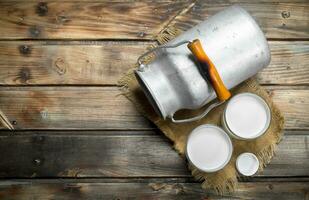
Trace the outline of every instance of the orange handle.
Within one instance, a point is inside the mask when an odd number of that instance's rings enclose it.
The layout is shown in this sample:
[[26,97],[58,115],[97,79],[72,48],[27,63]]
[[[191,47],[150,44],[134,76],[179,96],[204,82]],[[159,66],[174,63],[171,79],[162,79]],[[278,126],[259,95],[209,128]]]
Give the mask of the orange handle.
[[211,83],[216,93],[219,100],[222,101],[229,99],[231,95],[230,91],[226,88],[218,72],[217,71],[215,66],[205,52],[202,47],[201,42],[197,39],[187,45],[189,49],[190,49],[192,53],[197,59],[205,69],[208,69],[208,72]]

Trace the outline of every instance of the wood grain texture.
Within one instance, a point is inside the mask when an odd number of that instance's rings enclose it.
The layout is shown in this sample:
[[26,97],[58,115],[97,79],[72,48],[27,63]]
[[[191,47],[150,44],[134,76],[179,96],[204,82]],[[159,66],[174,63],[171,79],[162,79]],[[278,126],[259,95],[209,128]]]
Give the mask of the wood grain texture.
[[[308,3],[239,3],[239,5],[246,9],[256,20],[266,35],[267,38],[292,38],[309,38],[309,31],[308,26],[309,20],[309,7]],[[202,0],[198,0],[194,6],[185,13],[177,16],[169,25],[173,25],[182,29],[183,30],[187,30],[208,17],[214,14],[232,4],[224,3],[208,3]]]
[[[155,127],[149,121],[139,114],[133,104],[120,93],[119,88],[113,87],[0,87],[0,108],[2,111],[12,123],[16,129],[147,129]],[[266,87],[270,92],[273,97],[274,101],[282,111],[286,118],[286,128],[291,129],[308,129],[309,115],[309,90],[305,89],[293,89],[277,87]]]
[[260,83],[265,84],[278,84],[283,85],[287,84],[291,85],[304,84],[309,84],[309,41],[304,41],[298,42],[296,41],[292,42],[288,42],[270,41],[269,44],[271,51],[271,62],[269,66],[264,69],[259,73],[258,73],[257,77]]
[[283,113],[285,117],[285,126],[286,128],[295,129],[308,129],[309,127],[309,114],[308,116],[309,110],[309,90],[297,90],[297,88],[293,88],[296,90],[276,90],[273,88],[269,88],[270,93],[273,98],[273,100]]
[[[309,148],[309,91],[307,86],[309,82],[309,42],[304,40],[309,40],[309,9],[308,0],[264,0],[211,0],[155,1],[120,0],[115,1],[83,0],[46,1],[36,0],[0,0],[0,107],[17,129],[21,130],[34,129],[39,131],[20,131],[14,132],[0,131],[0,150],[2,157],[0,164],[0,199],[170,199],[296,199],[309,199]],[[271,65],[257,75],[260,83],[279,85],[266,87],[286,117],[286,129],[294,129],[288,131],[280,144],[275,156],[264,172],[239,184],[236,193],[222,197],[213,194],[201,189],[200,184],[194,181],[186,167],[186,162],[172,149],[172,145],[150,122],[140,115],[129,101],[119,94],[118,88],[104,86],[114,86],[117,81],[135,62],[137,57],[153,42],[154,37],[167,26],[175,25],[185,30],[211,15],[234,3],[238,3],[246,9],[255,17],[270,40],[272,55]],[[86,129],[114,129],[109,131],[83,131]],[[58,130],[62,131],[49,131],[44,129]],[[9,180],[5,178],[17,178]]]
[[[0,85],[71,85],[75,84],[82,85],[115,85],[124,73],[134,66],[138,57],[146,51],[147,47],[154,44],[153,42],[105,42],[99,41],[77,42],[76,41],[66,42],[48,41],[50,42],[34,41],[28,42],[24,41],[12,42],[7,42],[1,41],[0,46]],[[263,84],[279,84],[283,85],[290,84],[309,84],[309,41],[298,42],[270,41],[269,44],[271,49],[272,57],[271,64],[257,75],[259,82]]]
[[236,192],[232,194],[223,196],[218,196],[201,188],[199,183],[163,182],[165,180],[157,180],[157,182],[133,182],[127,179],[127,182],[117,183],[104,182],[105,180],[100,179],[95,182],[87,181],[83,181],[80,183],[74,182],[67,180],[41,180],[37,181],[25,180],[18,180],[2,181],[0,185],[0,198],[13,200],[18,199],[38,199],[43,200],[58,199],[62,200],[89,199],[147,199],[151,200],[158,199],[165,199],[172,200],[185,199],[189,200],[196,199],[204,199],[237,200],[241,199],[270,200],[304,200],[308,199],[309,187],[309,182],[267,182],[249,183],[251,182],[240,183]]
[[[137,2],[155,2],[152,0],[64,0],[60,2],[81,2],[92,3],[119,2],[128,2],[132,3]],[[239,3],[249,3],[253,1],[250,0],[203,0],[204,2],[211,3],[234,3],[232,4]],[[280,2],[289,3],[307,3],[307,0],[280,0]],[[259,3],[278,3],[278,0],[257,0],[253,2]],[[38,2],[42,2],[42,0],[14,0],[14,2],[26,2],[30,3],[30,2],[34,3]],[[51,2],[55,2],[55,0],[45,0],[43,1],[48,3]],[[10,2],[13,0],[1,0],[1,2]],[[162,1],[160,2],[172,1],[174,0],[160,0],[156,2]],[[183,2],[188,2],[188,0],[178,0],[176,1]],[[194,2],[194,0],[190,0],[193,2]]]
[[95,85],[115,85],[124,73],[134,66],[139,55],[146,51],[147,47],[155,43],[149,42],[70,42],[39,42],[26,42],[0,42],[0,79],[2,85],[58,85],[62,84]]
[[0,25],[1,29],[0,34],[0,39],[13,39],[32,38],[39,39],[90,39],[104,39],[109,38],[118,39],[122,38],[129,39],[152,39],[164,26],[172,18],[180,11],[187,6],[187,2],[176,2],[172,1],[156,2],[104,2],[100,3],[82,2],[29,2],[22,2],[18,3],[12,2],[0,2]]
[[9,88],[1,87],[0,90],[0,108],[3,112],[13,124],[15,120],[15,128],[20,129],[69,129],[114,129],[147,128],[152,127],[148,121],[137,112],[131,102],[121,95],[119,89],[114,87],[110,88],[100,87],[45,87]]
[[[97,177],[191,177],[184,160],[172,147],[169,141],[160,134],[142,135],[131,133],[125,135],[121,132],[114,131],[107,133],[81,133],[76,131],[65,134],[56,135],[40,131],[40,133],[12,135],[6,134],[2,132],[0,138],[0,151],[9,159],[3,159],[0,163],[0,177],[4,178],[15,177],[30,177],[34,178],[43,177]],[[287,135],[283,139],[279,146],[275,156],[270,164],[265,168],[264,172],[256,175],[260,177],[279,176],[308,176],[309,172],[309,159],[307,155],[309,138],[309,135]]]
[[[195,3],[192,1],[188,1],[130,2],[103,2],[99,3],[83,2],[47,2],[43,3],[39,2],[22,2],[18,3],[10,2],[0,2],[0,25],[1,29],[0,36],[1,39],[20,39],[24,38],[45,39],[145,39],[151,39],[163,29],[168,24],[175,24],[185,30],[228,6],[233,4],[228,1],[224,1],[219,3],[211,3],[200,0],[190,9],[188,8]],[[308,25],[308,4],[304,3],[239,3],[245,8],[255,17],[269,38],[309,38]]]

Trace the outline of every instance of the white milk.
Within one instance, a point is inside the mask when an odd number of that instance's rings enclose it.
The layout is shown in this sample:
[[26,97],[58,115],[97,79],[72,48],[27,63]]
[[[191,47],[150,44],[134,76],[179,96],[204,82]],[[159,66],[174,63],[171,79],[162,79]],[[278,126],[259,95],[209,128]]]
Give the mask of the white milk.
[[187,142],[186,153],[188,160],[195,166],[199,169],[206,172],[213,172],[221,169],[227,164],[231,157],[232,153],[232,144],[230,139],[228,135],[220,128],[213,125],[201,125],[192,131],[189,137]]
[[251,93],[243,93],[233,97],[229,102],[226,108],[225,113],[225,121],[226,125],[231,132],[237,136],[244,139],[252,139],[257,137],[261,135],[266,131],[269,126],[270,122],[270,112],[269,108],[263,99],[258,96]]
[[259,166],[259,161],[255,155],[251,153],[241,153],[243,154],[239,155],[236,161],[236,167],[239,173],[246,176],[251,176],[255,174],[258,170]]

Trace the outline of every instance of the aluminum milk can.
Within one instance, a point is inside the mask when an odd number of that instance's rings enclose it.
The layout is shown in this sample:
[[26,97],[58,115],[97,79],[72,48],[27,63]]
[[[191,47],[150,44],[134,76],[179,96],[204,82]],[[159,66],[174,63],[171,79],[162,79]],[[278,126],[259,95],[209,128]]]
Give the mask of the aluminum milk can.
[[[253,18],[242,8],[236,5],[228,8],[220,12],[180,35],[171,41],[142,55],[139,59],[140,66],[135,72],[136,77],[142,89],[157,113],[164,119],[169,118],[174,122],[185,122],[197,120],[206,115],[209,110],[221,103],[219,102],[215,103],[208,107],[204,113],[199,116],[187,119],[178,120],[174,119],[174,113],[179,110],[184,109],[196,109],[200,108],[212,100],[216,98],[216,94],[207,74],[200,64],[195,58],[192,53],[185,44],[196,39],[199,40],[209,59],[216,68],[217,72],[226,88],[230,89],[251,77],[270,63],[270,51],[265,36]],[[155,59],[147,64],[142,63],[143,57],[151,52],[155,54]]]

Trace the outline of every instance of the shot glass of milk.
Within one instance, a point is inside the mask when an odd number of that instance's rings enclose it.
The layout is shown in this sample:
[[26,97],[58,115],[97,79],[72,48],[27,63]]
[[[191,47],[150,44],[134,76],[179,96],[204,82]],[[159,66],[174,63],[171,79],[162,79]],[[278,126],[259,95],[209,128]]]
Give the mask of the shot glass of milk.
[[261,136],[266,132],[270,125],[271,118],[271,114],[270,109],[266,102],[262,98],[255,94],[251,93],[243,93],[236,95],[230,99],[225,108],[224,112],[222,116],[221,121],[222,126],[226,132],[230,134],[232,137],[243,140],[251,140],[257,138]]

